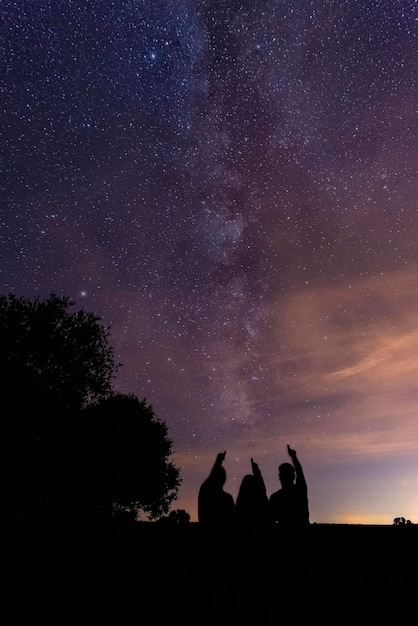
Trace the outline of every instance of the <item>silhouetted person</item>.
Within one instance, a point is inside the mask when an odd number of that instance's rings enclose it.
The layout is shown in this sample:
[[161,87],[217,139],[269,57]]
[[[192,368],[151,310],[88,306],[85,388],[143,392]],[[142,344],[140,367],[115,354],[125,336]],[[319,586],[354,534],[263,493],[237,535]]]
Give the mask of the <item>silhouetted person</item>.
[[250,530],[259,530],[268,522],[268,499],[265,484],[261,472],[257,463],[256,464],[251,457],[252,474],[246,474],[242,479],[236,501],[236,518],[240,527]]
[[232,565],[235,561],[234,543],[233,539],[235,515],[235,504],[232,495],[224,490],[226,479],[226,473],[223,463],[227,452],[218,453],[209,475],[200,487],[198,495],[199,544],[196,553],[196,576],[200,577],[198,586],[199,592],[203,595],[198,598],[199,603],[203,604],[216,615],[220,611],[219,604],[224,600],[230,585],[228,578]]
[[292,460],[292,463],[282,463],[279,467],[279,478],[282,488],[270,495],[269,502],[270,517],[278,527],[282,529],[293,530],[303,529],[309,526],[308,488],[301,465],[297,457],[296,451],[287,444],[287,451]]
[[223,463],[226,455],[226,451],[217,455],[215,462],[208,477],[202,484],[199,490],[198,499],[198,518],[200,523],[205,526],[218,527],[227,525],[231,525],[234,520],[235,510],[235,505],[232,495],[224,490],[224,486],[226,481],[226,472]]
[[[258,465],[251,457],[252,474],[247,474],[242,478],[235,504],[237,530],[236,535],[236,573],[242,591],[247,600],[246,609],[256,606],[259,614],[265,602],[263,587],[265,581],[262,574],[266,569],[269,562],[271,550],[270,543],[269,504],[265,484]],[[254,576],[248,577],[248,571],[257,572],[256,581]],[[253,615],[254,623],[258,623],[255,615]],[[251,603],[247,602],[251,599]]]
[[[272,523],[272,536],[275,555],[275,559],[284,564],[287,570],[298,576],[299,581],[308,580],[313,574],[312,567],[311,548],[308,533],[309,525],[308,489],[302,468],[295,451],[287,444],[287,451],[293,463],[283,463],[279,465],[278,471],[281,488],[269,497],[269,512]],[[282,580],[283,585],[290,584],[289,591],[290,591],[292,577]]]

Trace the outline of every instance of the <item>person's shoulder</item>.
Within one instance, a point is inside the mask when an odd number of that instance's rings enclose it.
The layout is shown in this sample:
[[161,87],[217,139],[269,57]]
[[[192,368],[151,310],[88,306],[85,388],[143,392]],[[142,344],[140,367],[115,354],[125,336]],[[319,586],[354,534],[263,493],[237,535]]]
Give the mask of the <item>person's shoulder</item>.
[[206,479],[200,486],[198,491],[199,495],[204,494],[202,495],[210,494],[213,490],[212,485],[210,480]]

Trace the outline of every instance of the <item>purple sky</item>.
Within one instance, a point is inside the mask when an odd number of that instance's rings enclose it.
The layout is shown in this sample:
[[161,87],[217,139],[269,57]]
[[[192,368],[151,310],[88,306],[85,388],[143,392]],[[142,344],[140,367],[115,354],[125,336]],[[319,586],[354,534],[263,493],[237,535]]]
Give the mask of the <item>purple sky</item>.
[[226,450],[227,490],[236,496],[241,477],[250,471],[250,457],[259,463],[269,494],[278,488],[277,466],[287,458],[286,443],[296,448],[307,477],[312,522],[389,524],[400,515],[418,524],[418,121],[417,4],[407,1],[201,1],[4,1],[0,10],[2,76],[0,277],[2,293],[46,297],[52,292],[73,298],[77,307],[97,313],[110,328],[117,361],[124,363],[115,382],[118,390],[146,398],[167,426],[183,481],[175,508],[184,508],[196,521],[198,488],[208,474],[218,452]]

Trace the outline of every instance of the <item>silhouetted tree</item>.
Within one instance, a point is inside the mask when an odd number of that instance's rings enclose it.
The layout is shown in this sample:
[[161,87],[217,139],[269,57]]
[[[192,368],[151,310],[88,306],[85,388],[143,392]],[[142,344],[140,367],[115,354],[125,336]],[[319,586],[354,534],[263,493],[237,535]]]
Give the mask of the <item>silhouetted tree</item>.
[[170,523],[181,526],[183,526],[189,523],[190,521],[190,514],[185,511],[186,510],[181,509],[171,510],[168,516]]
[[108,343],[109,329],[99,324],[100,318],[92,313],[68,310],[75,304],[69,299],[51,294],[46,300],[20,298],[13,294],[0,296],[0,372],[3,395],[9,397],[8,410],[4,413],[3,433],[12,461],[10,465],[13,493],[10,502],[12,516],[36,518],[45,514],[61,512],[68,509],[68,489],[71,484],[72,498],[77,500],[74,475],[80,474],[76,471],[83,433],[80,423],[82,408],[105,397],[112,393],[112,381],[119,366],[114,363],[112,347]]
[[75,516],[80,519],[113,514],[134,518],[141,509],[153,519],[167,512],[180,484],[179,470],[168,460],[172,444],[165,424],[156,418],[151,406],[135,397],[114,393],[111,383],[120,365],[114,364],[113,349],[108,343],[109,329],[102,326],[97,314],[69,310],[74,304],[70,299],[52,294],[45,300],[20,298],[11,294],[0,298],[0,372],[4,395],[11,399],[3,423],[3,434],[9,450],[12,496],[9,502],[12,517],[43,521],[52,516]]
[[[20,298],[11,293],[9,296],[0,296],[0,323],[1,371],[3,388],[9,391],[13,389],[17,392],[14,401],[37,409],[41,407],[43,415],[46,407],[56,411],[79,409],[108,395],[111,391],[112,380],[119,366],[114,364],[113,349],[108,343],[109,329],[99,324],[100,317],[82,310],[72,312],[68,310],[75,304],[70,299],[52,294],[45,300]],[[31,425],[26,433],[40,434],[34,423],[37,415],[31,414]]]
[[[170,459],[172,451],[172,442],[168,435],[168,429],[164,422],[157,418],[152,407],[145,399],[140,400],[133,394],[115,394],[85,410],[86,422],[93,431],[91,438],[92,445],[95,441],[94,430],[98,433],[106,432],[107,441],[105,446],[92,446],[99,456],[97,460],[92,456],[87,455],[96,474],[98,467],[102,467],[102,475],[97,476],[101,484],[103,497],[102,506],[111,507],[116,514],[122,509],[126,512],[133,511],[137,514],[144,514],[151,519],[156,519],[167,513],[171,504],[177,497],[179,487],[181,483],[180,472]],[[99,493],[100,489],[94,488],[95,493]]]
[[112,513],[115,520],[123,522],[137,522],[136,518],[137,514],[134,509],[126,508],[115,504],[113,507]]

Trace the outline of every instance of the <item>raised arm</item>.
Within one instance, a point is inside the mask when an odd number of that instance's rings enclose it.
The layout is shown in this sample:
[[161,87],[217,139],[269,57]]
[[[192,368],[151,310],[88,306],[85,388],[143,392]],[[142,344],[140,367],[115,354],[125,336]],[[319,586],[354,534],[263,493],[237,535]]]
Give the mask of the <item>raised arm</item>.
[[226,451],[217,454],[216,458],[211,470],[208,478],[210,479],[217,475],[219,471],[220,467],[221,468],[226,456]]
[[222,463],[225,459],[226,455],[226,451],[223,452],[219,453],[218,452],[216,459],[216,463],[218,464],[222,464]]
[[254,461],[252,457],[251,459],[251,464],[253,475],[257,477],[261,476],[261,472],[257,463],[255,462]]
[[251,458],[251,463],[253,474],[254,475],[261,490],[266,496],[267,497],[265,484],[264,481],[263,477],[259,468],[258,464]]
[[287,448],[288,453],[292,460],[293,465],[295,469],[296,475],[296,479],[299,484],[304,484],[306,487],[306,479],[305,479],[303,470],[300,462],[297,456],[297,454],[296,450],[292,449],[288,443]]

